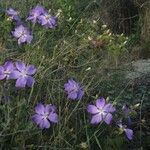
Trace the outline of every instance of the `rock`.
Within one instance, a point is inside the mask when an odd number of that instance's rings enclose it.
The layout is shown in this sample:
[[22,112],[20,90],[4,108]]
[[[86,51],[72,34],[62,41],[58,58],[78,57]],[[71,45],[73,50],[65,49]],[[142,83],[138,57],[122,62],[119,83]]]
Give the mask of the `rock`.
[[132,81],[137,84],[138,84],[142,85],[140,84],[150,85],[150,59],[146,59],[148,60],[143,60],[133,61],[131,64],[130,69],[131,67],[130,71],[127,71],[126,78],[127,79],[131,80]]

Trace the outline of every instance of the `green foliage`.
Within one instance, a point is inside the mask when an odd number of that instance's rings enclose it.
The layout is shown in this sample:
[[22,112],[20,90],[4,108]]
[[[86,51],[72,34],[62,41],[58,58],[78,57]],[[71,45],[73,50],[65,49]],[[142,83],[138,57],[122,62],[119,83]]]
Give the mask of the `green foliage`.
[[[5,150],[14,149],[67,149],[71,150],[86,149],[96,150],[100,149],[107,150],[117,150],[128,149],[129,146],[139,148],[132,142],[127,142],[124,133],[119,133],[118,129],[112,130],[113,123],[110,127],[103,124],[96,126],[90,125],[88,116],[86,110],[87,104],[95,101],[98,97],[103,96],[118,105],[118,110],[121,111],[122,104],[129,103],[134,112],[139,111],[139,107],[135,109],[135,105],[140,103],[142,98],[146,101],[146,109],[149,105],[148,98],[150,94],[147,87],[144,88],[140,86],[135,88],[125,79],[125,72],[122,65],[128,61],[128,54],[126,44],[128,40],[126,36],[113,34],[108,28],[101,25],[98,14],[100,1],[93,1],[87,0],[83,1],[63,0],[49,1],[45,0],[41,1],[37,0],[20,0],[14,1],[4,0],[0,2],[0,8],[5,9],[11,6],[15,8],[19,11],[22,18],[27,26],[32,29],[34,38],[31,45],[24,45],[18,46],[17,41],[10,35],[15,26],[7,17],[4,12],[0,13],[0,42],[0,59],[1,65],[8,59],[24,61],[29,64],[33,64],[39,69],[35,76],[36,82],[32,89],[18,89],[14,88],[14,82],[8,82],[0,81],[0,148]],[[47,130],[41,130],[31,121],[31,117],[34,113],[34,107],[39,102],[57,105],[60,122]],[[51,10],[53,14],[57,15],[60,10],[62,11],[58,17],[58,25],[55,29],[49,30],[37,25],[33,25],[25,20],[28,12],[35,4],[40,4]],[[74,78],[82,84],[86,94],[81,101],[71,101],[67,100],[63,89],[64,83],[70,78]],[[141,125],[138,119],[138,125],[134,125],[135,131]],[[133,112],[132,117],[134,118],[137,114]],[[139,139],[135,137],[135,142],[138,143]],[[102,41],[102,45],[97,42]],[[116,68],[116,60],[118,64]],[[118,118],[121,116],[114,116]],[[143,122],[143,129],[145,124]]]
[[111,32],[110,30],[104,27],[104,29],[102,31],[101,36],[100,34],[99,39],[105,42],[106,43],[106,47],[105,47],[108,52],[109,53],[111,54],[109,55],[113,55],[111,56],[116,58],[116,59],[120,56],[125,52],[127,51],[126,46],[125,48],[128,38],[129,37],[125,37],[123,34],[119,35],[118,34],[116,35],[112,33]]

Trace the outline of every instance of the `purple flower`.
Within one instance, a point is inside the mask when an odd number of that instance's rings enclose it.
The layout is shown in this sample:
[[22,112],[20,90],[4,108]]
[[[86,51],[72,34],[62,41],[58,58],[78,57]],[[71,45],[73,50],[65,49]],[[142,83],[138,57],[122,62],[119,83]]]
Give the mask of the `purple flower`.
[[24,42],[30,43],[31,43],[31,42],[33,38],[33,37],[28,29],[22,25],[19,26],[14,29],[16,30],[12,32],[13,36],[18,39],[18,44],[20,45],[22,43],[26,43]]
[[37,6],[35,7],[31,10],[28,18],[26,19],[32,21],[34,23],[36,23],[39,16],[45,13],[45,11],[43,7],[41,6]]
[[111,124],[109,123],[111,122],[113,117],[111,113],[115,112],[116,109],[115,109],[111,103],[106,103],[105,99],[103,97],[101,98],[96,100],[96,105],[88,105],[87,110],[89,113],[93,115],[91,119],[91,124],[97,124],[101,122],[102,121],[103,121],[107,124]]
[[128,125],[131,125],[132,123],[130,116],[130,114],[131,110],[129,108],[125,103],[122,108],[122,110],[124,114],[125,118],[127,118]]
[[122,108],[123,111],[125,115],[128,115],[130,111],[129,107],[128,107],[125,103]]
[[32,65],[28,65],[28,66],[21,62],[16,62],[16,70],[15,70],[10,74],[10,78],[13,79],[17,79],[16,84],[15,86],[18,87],[25,87],[27,85],[28,87],[32,87],[34,85],[35,81],[33,77],[31,75],[35,74],[36,72],[36,68]]
[[56,112],[56,107],[53,105],[48,105],[44,106],[43,104],[39,103],[35,108],[35,110],[36,114],[32,116],[32,120],[38,125],[40,125],[38,126],[42,129],[51,127],[50,126],[50,122],[55,123],[59,122],[58,121],[58,116]]
[[121,124],[120,122],[118,125],[121,130],[124,131],[128,139],[131,140],[133,139],[133,130],[132,130],[128,128],[126,128],[126,126]]
[[79,83],[76,82],[72,79],[68,80],[68,83],[64,84],[65,91],[68,93],[68,97],[66,98],[74,100],[77,99],[81,99],[84,94],[84,92],[80,86]]
[[6,12],[10,19],[13,20],[17,22],[21,22],[21,20],[18,14],[20,14],[12,8],[8,8],[10,9],[6,10]]
[[43,26],[47,27],[48,28],[54,28],[57,24],[57,18],[54,16],[52,16],[46,12],[44,14],[39,16],[38,19],[39,19],[39,23]]
[[2,80],[6,78],[7,81],[10,77],[11,72],[14,71],[15,68],[12,62],[10,61],[9,61],[5,62],[6,63],[2,66],[0,66],[0,80]]

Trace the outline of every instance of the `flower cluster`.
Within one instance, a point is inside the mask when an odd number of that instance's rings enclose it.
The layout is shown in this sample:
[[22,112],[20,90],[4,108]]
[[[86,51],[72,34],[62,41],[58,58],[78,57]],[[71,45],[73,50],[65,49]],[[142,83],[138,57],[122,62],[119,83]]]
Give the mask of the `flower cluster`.
[[[87,106],[87,112],[91,114],[91,119],[90,123],[93,124],[98,124],[103,121],[108,125],[112,122],[113,118],[113,114],[116,110],[116,108],[112,105],[114,104],[109,103],[102,97],[98,99],[97,99],[94,106],[92,103]],[[53,105],[44,105],[40,103],[35,108],[35,110],[36,114],[32,116],[32,120],[42,129],[51,127],[50,126],[50,122],[55,123],[59,122],[58,121],[58,116],[56,113],[56,107]],[[67,93],[68,94],[67,98],[71,100],[81,100],[84,94],[83,88],[81,87],[79,83],[72,79],[69,79],[67,83],[64,84],[64,89]],[[132,140],[133,136],[133,130],[130,129],[125,126],[127,125],[122,125],[122,123],[117,123],[117,125],[121,131],[121,132],[125,132],[128,139],[131,140]]]
[[8,61],[6,62],[5,62],[3,66],[0,66],[0,80],[7,79],[5,80],[12,79],[16,79],[16,85],[14,86],[21,88],[27,87],[25,86],[32,87],[34,85],[35,81],[33,77],[31,76],[35,74],[37,69],[32,65],[27,65],[22,62],[18,62],[14,63],[12,61]]
[[[107,103],[105,99],[102,97],[99,99],[97,99],[95,105],[93,105],[89,104],[87,108],[87,111],[92,115],[91,120],[91,124],[99,124],[99,123],[104,121],[105,123],[109,125],[111,122],[113,118],[112,113],[114,113],[116,110],[111,103]],[[121,131],[121,133],[124,132],[126,133],[126,135],[129,140],[132,140],[133,136],[133,130],[130,129],[125,126],[127,125],[122,125],[122,122],[118,122],[120,123],[117,123],[117,125]],[[127,108],[126,109],[127,111]],[[129,109],[128,110],[129,112]]]
[[[18,41],[19,46],[22,43],[31,43],[31,42],[33,38],[31,31],[25,26],[24,25],[22,22],[18,12],[12,8],[8,8],[10,9],[6,10],[6,14],[8,15],[10,20],[14,21],[16,23],[16,27],[15,28],[13,32],[12,30],[12,34],[14,38],[15,37]],[[30,21],[35,24],[35,23],[39,23],[41,25],[46,27],[47,28],[52,28],[56,27],[57,23],[57,18],[54,16],[50,15],[46,9],[41,6],[37,6],[35,7],[31,10],[27,19],[29,21]]]
[[[25,86],[31,87],[35,84],[35,79],[31,76],[36,73],[37,69],[32,65],[26,65],[25,63],[21,62],[17,62],[13,63],[12,61],[6,61],[3,66],[0,66],[0,80],[4,80],[5,79],[7,80],[12,79],[16,79],[16,87],[27,87]],[[87,112],[91,114],[91,119],[90,123],[93,124],[99,124],[99,123],[104,121],[105,123],[109,125],[113,119],[113,114],[116,110],[116,108],[110,103],[106,102],[106,100],[102,97],[98,99],[97,99],[94,106],[92,103],[87,106]],[[35,107],[35,110],[36,114],[32,116],[32,120],[42,129],[47,128],[45,129],[49,128],[51,123],[57,123],[59,119],[58,120],[58,116],[56,112],[56,106],[52,105],[44,105],[40,103]],[[79,83],[72,79],[69,79],[67,83],[64,84],[64,89],[67,93],[68,94],[67,98],[71,100],[81,100],[84,94],[83,86],[82,88]],[[121,124],[123,123],[118,123],[119,129],[123,132],[125,132],[128,139],[131,140],[133,137],[133,130],[132,130],[128,128],[124,125]],[[130,111],[126,104],[124,105],[122,109],[126,117],[129,112]]]
[[[12,61],[6,61],[3,66],[0,66],[0,80],[5,80],[13,79],[17,80],[15,86],[20,88],[31,87],[35,84],[35,80],[33,77],[37,70],[34,65],[26,65],[25,63],[21,62],[17,62],[13,63]],[[98,99],[97,99],[95,103],[96,104],[88,104],[87,109],[87,111],[91,116],[90,124],[97,124],[105,122],[108,125],[110,125],[112,121],[116,122],[113,115],[116,111],[116,109],[112,103],[108,102],[102,97]],[[46,129],[50,128],[51,124],[54,123],[58,123],[59,119],[59,117],[57,113],[56,112],[56,105],[38,103],[36,107],[35,108],[35,113],[32,117],[32,121],[36,123],[41,129]],[[31,43],[33,36],[31,32],[22,22],[18,12],[12,8],[9,8],[6,12],[9,17],[9,19],[15,22],[16,23],[16,27],[15,28],[12,32],[13,37],[14,37],[18,40],[18,44],[27,43]],[[56,27],[57,23],[57,19],[56,17],[51,15],[44,7],[38,5],[31,10],[30,10],[29,14],[26,20],[30,21],[34,24],[38,23],[39,24],[47,28],[52,28]],[[67,83],[64,84],[64,89],[67,94],[67,99],[72,100],[81,100],[84,95],[84,91],[82,86],[79,83],[72,79],[69,79]],[[117,129],[118,127],[122,134],[124,131],[126,135],[129,140],[132,140],[133,136],[133,130],[129,129],[125,124],[122,124],[122,120],[121,122],[117,123]],[[128,118],[128,122],[131,121],[129,114],[130,110],[125,104],[122,109],[123,112],[126,118]],[[94,46],[97,43],[93,42]],[[108,35],[111,36],[111,34]],[[106,33],[107,34],[110,32]]]

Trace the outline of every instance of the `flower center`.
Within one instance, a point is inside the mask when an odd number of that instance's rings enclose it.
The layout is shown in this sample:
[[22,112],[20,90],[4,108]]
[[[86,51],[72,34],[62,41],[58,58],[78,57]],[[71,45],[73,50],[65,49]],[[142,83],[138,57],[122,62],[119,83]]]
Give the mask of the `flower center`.
[[26,77],[27,75],[26,71],[22,71],[21,73],[22,77]]
[[43,116],[43,119],[47,119],[49,114],[47,113],[46,112]]
[[32,14],[33,18],[34,16],[35,18],[39,16],[39,12],[33,12]]
[[3,74],[9,75],[10,73],[11,72],[7,70],[3,72],[5,73]]
[[21,36],[24,36],[25,35],[25,31],[22,31]]
[[79,88],[75,85],[73,85],[70,90],[69,92],[71,93],[72,92],[78,92]]
[[50,19],[50,15],[46,15],[45,17],[47,21],[48,20]]
[[99,108],[99,112],[102,116],[103,115],[105,114],[104,110]]
[[77,90],[79,89],[77,85],[73,85],[73,91],[75,92],[79,91]]

